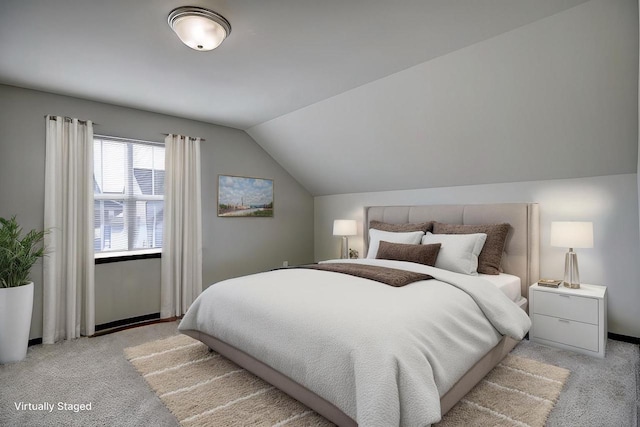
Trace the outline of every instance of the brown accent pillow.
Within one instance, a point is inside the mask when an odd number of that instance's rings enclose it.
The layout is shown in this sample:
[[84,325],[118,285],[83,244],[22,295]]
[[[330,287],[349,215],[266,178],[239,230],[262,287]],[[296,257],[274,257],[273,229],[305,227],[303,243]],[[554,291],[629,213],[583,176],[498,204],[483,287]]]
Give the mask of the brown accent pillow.
[[397,224],[387,223],[375,220],[371,220],[369,226],[369,227],[375,229],[383,231],[392,232],[406,232],[421,231],[425,233],[432,230],[433,225],[433,221],[424,222],[420,223],[407,223]]
[[506,241],[510,228],[510,223],[496,224],[463,225],[434,222],[433,231],[434,234],[461,234],[484,233],[488,236],[480,254],[479,255],[477,272],[492,275],[498,275],[501,271],[501,263]]
[[378,259],[384,259],[401,261],[405,261],[423,264],[430,266],[434,266],[441,246],[441,243],[421,245],[408,244],[392,243],[385,241],[380,241],[379,248],[376,257]]

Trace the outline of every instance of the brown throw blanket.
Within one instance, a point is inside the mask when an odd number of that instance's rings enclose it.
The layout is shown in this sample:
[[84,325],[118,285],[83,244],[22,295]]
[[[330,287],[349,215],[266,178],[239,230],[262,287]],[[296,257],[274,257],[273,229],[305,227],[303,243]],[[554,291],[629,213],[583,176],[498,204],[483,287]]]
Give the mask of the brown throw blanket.
[[337,263],[324,263],[322,264],[311,264],[298,266],[294,268],[300,268],[313,269],[340,273],[377,281],[395,287],[401,287],[417,281],[432,279],[433,277],[427,274],[413,272],[399,269],[377,266],[359,264]]

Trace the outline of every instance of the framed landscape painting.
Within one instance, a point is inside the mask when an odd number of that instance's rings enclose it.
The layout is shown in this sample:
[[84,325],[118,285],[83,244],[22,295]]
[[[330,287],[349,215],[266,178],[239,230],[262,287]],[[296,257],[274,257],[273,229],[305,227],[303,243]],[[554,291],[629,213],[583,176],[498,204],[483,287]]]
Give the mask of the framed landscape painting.
[[273,203],[274,199],[273,180],[268,179],[222,175],[218,175],[218,216],[223,217],[273,217]]

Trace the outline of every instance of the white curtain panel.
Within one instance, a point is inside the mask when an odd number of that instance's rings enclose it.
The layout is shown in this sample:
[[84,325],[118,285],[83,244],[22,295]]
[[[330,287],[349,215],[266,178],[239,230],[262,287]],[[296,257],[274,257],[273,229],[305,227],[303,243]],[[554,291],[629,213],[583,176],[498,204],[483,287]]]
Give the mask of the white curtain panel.
[[161,318],[168,318],[183,315],[202,290],[202,240],[201,193],[200,139],[170,134],[165,138],[165,172],[164,219],[161,286]]
[[93,212],[93,130],[91,121],[84,122],[76,119],[46,116],[45,204],[44,213],[44,227],[51,232],[44,237],[48,253],[43,260],[43,343],[48,344],[61,340],[77,338],[83,335],[93,335],[95,330],[94,285],[94,262],[93,241],[94,237]]

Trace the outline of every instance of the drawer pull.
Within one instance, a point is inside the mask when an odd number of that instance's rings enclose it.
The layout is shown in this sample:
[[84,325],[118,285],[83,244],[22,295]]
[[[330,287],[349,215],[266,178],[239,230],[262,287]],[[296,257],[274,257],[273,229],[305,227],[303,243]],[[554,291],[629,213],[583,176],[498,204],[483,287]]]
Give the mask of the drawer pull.
[[568,323],[570,323],[570,321],[565,319],[558,319],[559,322]]
[[558,294],[557,295],[564,298],[571,298],[571,297],[570,295]]

